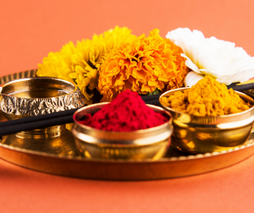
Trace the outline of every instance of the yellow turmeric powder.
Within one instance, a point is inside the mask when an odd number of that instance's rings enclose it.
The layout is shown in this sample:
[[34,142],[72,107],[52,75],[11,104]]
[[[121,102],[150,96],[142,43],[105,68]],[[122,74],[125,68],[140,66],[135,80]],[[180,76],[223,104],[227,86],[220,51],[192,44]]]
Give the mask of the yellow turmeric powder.
[[217,81],[211,77],[206,76],[189,89],[182,91],[177,91],[172,95],[168,97],[162,97],[162,104],[171,108],[177,111],[183,112],[194,115],[199,116],[213,116],[226,115],[240,112],[248,109],[251,107],[251,103],[246,102],[232,89],[228,90],[225,84],[221,84]]

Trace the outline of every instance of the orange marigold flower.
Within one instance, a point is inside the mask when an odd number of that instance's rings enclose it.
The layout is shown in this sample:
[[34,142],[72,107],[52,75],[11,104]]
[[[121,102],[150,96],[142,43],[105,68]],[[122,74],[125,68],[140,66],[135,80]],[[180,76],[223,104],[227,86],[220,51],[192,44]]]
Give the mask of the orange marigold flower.
[[144,95],[153,92],[157,89],[162,92],[171,89],[181,87],[183,86],[185,76],[188,72],[188,69],[185,64],[186,59],[181,56],[182,49],[168,39],[163,39],[159,34],[159,29],[154,29],[147,38],[145,35],[138,37],[132,37],[120,43],[113,48],[110,53],[105,56],[104,63],[100,65],[99,74],[99,78],[98,89],[103,96],[102,101],[110,101],[121,92],[127,89],[137,92]]

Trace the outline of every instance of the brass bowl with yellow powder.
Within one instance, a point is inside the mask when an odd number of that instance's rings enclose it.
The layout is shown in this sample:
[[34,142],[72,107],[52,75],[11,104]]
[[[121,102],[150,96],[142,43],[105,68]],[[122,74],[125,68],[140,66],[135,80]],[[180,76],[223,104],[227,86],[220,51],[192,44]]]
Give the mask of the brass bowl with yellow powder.
[[250,108],[241,112],[232,114],[215,116],[198,116],[175,110],[167,106],[167,105],[163,99],[164,97],[168,97],[179,91],[189,90],[189,88],[180,88],[178,89],[171,90],[162,94],[159,99],[160,102],[163,107],[170,112],[173,117],[173,122],[174,132],[172,136],[172,140],[171,145],[175,147],[181,151],[188,153],[196,154],[203,153],[209,153],[219,151],[228,150],[240,145],[244,143],[248,138],[252,130],[253,123],[254,119],[254,100],[249,96],[243,93],[235,91],[241,98],[252,105]]
[[77,147],[82,157],[88,159],[102,159],[133,160],[143,160],[145,159],[156,160],[164,157],[170,145],[172,133],[173,133],[172,120],[170,113],[160,107],[150,105],[146,105],[151,108],[156,112],[162,113],[170,119],[167,122],[155,127],[133,131],[125,132],[107,131],[96,129],[82,124],[78,121],[84,119],[85,114],[93,114],[100,110],[104,106],[109,103],[105,102],[96,104],[89,105],[77,110],[73,116],[74,123],[72,131]]

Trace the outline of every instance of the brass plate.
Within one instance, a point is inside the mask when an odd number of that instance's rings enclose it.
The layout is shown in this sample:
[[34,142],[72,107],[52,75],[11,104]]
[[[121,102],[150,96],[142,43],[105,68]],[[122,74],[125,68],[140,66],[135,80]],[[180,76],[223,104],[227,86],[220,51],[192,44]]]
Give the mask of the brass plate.
[[[82,159],[78,154],[74,142],[74,138],[69,130],[65,130],[60,138],[54,139],[42,139],[38,144],[38,140],[26,139],[17,139],[15,135],[4,136],[0,143],[0,158],[17,165],[38,171],[52,174],[72,177],[92,179],[113,180],[150,180],[157,179],[174,178],[199,174],[209,172],[227,167],[236,164],[249,157],[254,153],[254,134],[252,133],[247,141],[244,145],[224,151],[195,155],[185,155],[171,147],[165,158],[154,161],[150,160],[136,161]],[[12,78],[2,77],[2,84],[7,79],[12,80]]]

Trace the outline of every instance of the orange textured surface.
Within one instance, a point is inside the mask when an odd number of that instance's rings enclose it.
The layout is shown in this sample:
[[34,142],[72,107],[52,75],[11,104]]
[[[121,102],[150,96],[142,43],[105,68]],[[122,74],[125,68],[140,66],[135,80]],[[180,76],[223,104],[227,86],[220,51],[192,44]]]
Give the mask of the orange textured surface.
[[[126,1],[110,0],[106,1],[98,0],[89,1],[85,0],[47,0],[41,1],[23,0],[21,1],[2,1],[0,9],[0,74],[4,75],[35,68],[49,52],[59,51],[63,44],[68,42],[91,38],[93,34],[99,34],[117,25],[121,27],[126,26],[132,30],[134,34],[139,35],[143,33],[147,34],[154,28],[160,29],[160,35],[165,36],[167,32],[179,27],[187,27],[202,31],[206,37],[214,36],[220,39],[231,41],[244,48],[250,55],[254,56],[254,44],[253,40],[254,26],[254,18],[253,13],[254,1],[248,0],[219,0],[212,1],[194,0],[188,1],[180,0],[176,1],[168,0],[143,0],[139,1],[131,0]],[[86,180],[62,177],[41,173],[18,167],[0,159],[0,213],[19,212],[109,212],[113,213],[118,212],[198,212],[253,212],[254,206],[253,200],[254,194],[254,155],[246,160],[236,165],[217,171],[191,177],[154,181],[127,182]]]

